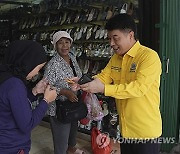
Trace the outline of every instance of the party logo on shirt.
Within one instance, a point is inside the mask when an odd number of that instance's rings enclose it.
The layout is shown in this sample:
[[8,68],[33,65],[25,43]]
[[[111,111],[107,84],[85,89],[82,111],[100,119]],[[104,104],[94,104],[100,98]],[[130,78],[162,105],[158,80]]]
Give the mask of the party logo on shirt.
[[130,72],[135,72],[136,68],[136,64],[134,63],[132,63],[130,68]]
[[121,68],[115,66],[111,66],[111,69],[116,71],[119,72],[121,71]]

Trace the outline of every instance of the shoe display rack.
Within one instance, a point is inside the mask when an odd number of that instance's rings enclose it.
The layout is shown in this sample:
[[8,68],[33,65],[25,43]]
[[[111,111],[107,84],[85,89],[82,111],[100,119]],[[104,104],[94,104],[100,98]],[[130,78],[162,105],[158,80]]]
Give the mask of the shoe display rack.
[[0,63],[1,65],[4,55],[5,51],[10,42],[11,34],[10,35],[9,25],[9,21],[7,20],[0,20],[0,37],[1,35],[0,40]]
[[[12,23],[12,34],[15,39],[26,40],[33,40],[41,43],[43,46],[49,59],[54,55],[53,45],[51,43],[52,37],[55,32],[59,30],[64,30],[68,32],[74,40],[72,48],[72,52],[76,55],[79,65],[83,73],[84,74],[88,73],[92,76],[100,72],[106,65],[109,60],[109,58],[113,55],[113,51],[109,45],[107,38],[107,32],[104,28],[106,21],[114,15],[121,13],[127,13],[133,16],[138,26],[137,8],[138,10],[138,0],[44,0],[37,4],[26,8],[26,12],[23,8],[16,9],[16,15],[13,16]],[[104,95],[97,94],[99,100],[103,109],[104,117],[102,121],[86,121],[84,124],[79,122],[79,131],[89,134],[92,127],[96,126],[103,131],[109,133],[111,137],[116,137],[118,134],[118,115],[117,115],[115,102],[113,98],[102,96]]]

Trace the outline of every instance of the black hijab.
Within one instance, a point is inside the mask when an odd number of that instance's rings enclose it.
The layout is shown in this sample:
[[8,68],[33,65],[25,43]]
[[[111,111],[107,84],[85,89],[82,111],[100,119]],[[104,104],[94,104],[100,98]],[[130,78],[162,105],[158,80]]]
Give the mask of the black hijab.
[[13,76],[19,78],[24,82],[26,81],[26,77],[36,66],[45,62],[46,62],[46,55],[43,47],[38,43],[34,41],[26,40],[17,40],[19,41],[15,41],[10,44],[5,53],[4,61],[3,64],[0,64],[0,84],[6,80]]

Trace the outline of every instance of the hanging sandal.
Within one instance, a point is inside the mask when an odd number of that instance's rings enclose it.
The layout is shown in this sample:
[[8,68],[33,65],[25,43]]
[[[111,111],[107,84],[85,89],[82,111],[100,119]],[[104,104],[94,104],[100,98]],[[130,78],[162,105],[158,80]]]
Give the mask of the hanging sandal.
[[118,115],[119,114],[110,112],[111,117],[110,122],[111,125],[115,125],[117,121],[118,117]]
[[75,152],[73,153],[76,154],[85,154],[85,152],[84,151],[77,148]]

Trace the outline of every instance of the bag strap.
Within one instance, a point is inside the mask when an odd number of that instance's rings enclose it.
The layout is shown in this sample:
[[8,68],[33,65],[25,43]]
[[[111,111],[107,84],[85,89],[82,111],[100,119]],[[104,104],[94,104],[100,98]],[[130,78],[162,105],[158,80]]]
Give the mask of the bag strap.
[[70,60],[70,67],[72,68],[74,76],[75,76],[76,78],[77,74],[74,67],[71,59]]
[[[70,60],[70,67],[72,68],[74,76],[75,76],[76,78],[77,74],[74,67],[71,59]],[[78,99],[82,99],[80,98],[79,98],[82,94],[81,90],[78,90],[77,92],[77,96],[79,96]]]

